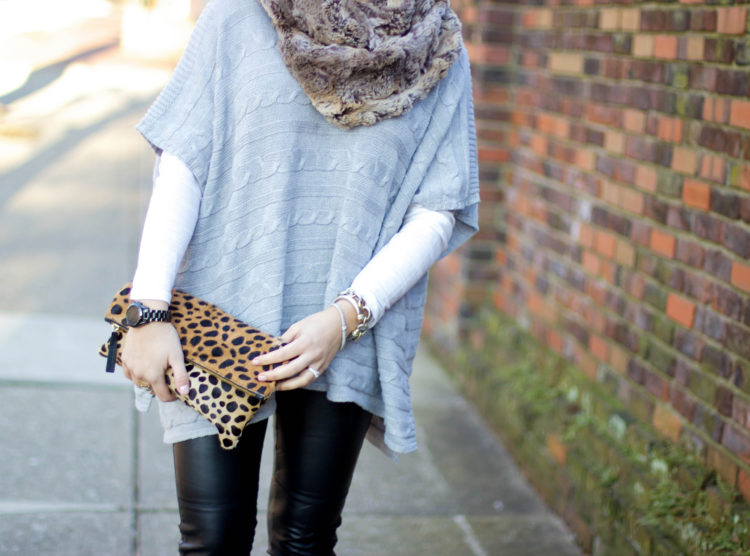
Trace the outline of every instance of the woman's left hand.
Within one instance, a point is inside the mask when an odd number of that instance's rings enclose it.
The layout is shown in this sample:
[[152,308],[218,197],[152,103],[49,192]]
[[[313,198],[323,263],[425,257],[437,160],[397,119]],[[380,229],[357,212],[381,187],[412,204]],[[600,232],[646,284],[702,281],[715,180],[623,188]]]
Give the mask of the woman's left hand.
[[341,321],[338,311],[333,307],[329,307],[324,310],[310,315],[295,323],[281,336],[281,340],[287,342],[285,346],[256,358],[251,363],[258,365],[266,365],[288,361],[275,369],[261,373],[258,378],[263,381],[277,381],[276,390],[291,390],[310,385],[317,377],[307,369],[323,373],[339,350],[341,343]]

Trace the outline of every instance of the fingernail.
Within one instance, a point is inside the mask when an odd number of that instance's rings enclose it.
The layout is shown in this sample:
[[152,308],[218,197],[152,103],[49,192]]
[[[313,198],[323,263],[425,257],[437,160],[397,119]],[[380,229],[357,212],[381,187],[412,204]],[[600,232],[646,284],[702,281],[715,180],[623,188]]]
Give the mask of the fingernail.
[[267,375],[265,374],[259,374],[257,377],[257,379],[261,381],[265,381],[267,379]]
[[259,365],[259,358],[256,357],[250,362],[254,365]]
[[189,392],[189,385],[182,385],[178,390],[181,395],[187,395]]

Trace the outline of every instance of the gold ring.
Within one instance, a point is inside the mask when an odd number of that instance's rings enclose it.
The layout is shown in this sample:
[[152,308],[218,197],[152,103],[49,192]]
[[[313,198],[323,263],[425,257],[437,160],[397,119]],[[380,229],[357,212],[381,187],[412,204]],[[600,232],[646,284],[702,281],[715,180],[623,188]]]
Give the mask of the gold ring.
[[150,392],[152,391],[152,388],[150,384],[146,382],[139,382],[141,383],[136,383],[136,385],[137,387]]

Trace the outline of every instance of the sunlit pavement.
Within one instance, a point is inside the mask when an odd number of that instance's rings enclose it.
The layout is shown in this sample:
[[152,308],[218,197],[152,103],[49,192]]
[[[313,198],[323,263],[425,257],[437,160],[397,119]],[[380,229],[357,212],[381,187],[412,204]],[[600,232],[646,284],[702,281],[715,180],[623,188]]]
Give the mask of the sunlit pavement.
[[[178,532],[170,448],[161,442],[155,411],[143,416],[133,411],[131,388],[122,377],[105,375],[97,347],[109,334],[101,316],[114,290],[132,274],[140,225],[148,198],[153,155],[133,127],[169,75],[164,65],[110,48],[120,30],[116,15],[77,11],[77,20],[61,9],[44,15],[49,24],[69,20],[55,32],[54,41],[70,46],[66,52],[43,45],[44,31],[23,31],[24,41],[35,35],[37,48],[16,56],[34,71],[63,63],[51,74],[16,98],[11,96],[25,81],[0,94],[10,99],[0,117],[0,389],[4,409],[0,424],[0,555],[175,555]],[[568,531],[539,501],[505,451],[426,353],[419,352],[413,386],[420,450],[394,463],[369,445],[364,450],[341,528],[339,555],[579,555]],[[255,555],[265,551],[265,512],[272,451],[267,450],[262,469],[259,523]],[[41,1],[0,0],[0,37],[8,29],[7,10],[24,5],[40,13]],[[111,22],[109,33],[100,34],[102,18]],[[89,8],[104,4],[84,1]],[[33,16],[25,25],[33,28]]]

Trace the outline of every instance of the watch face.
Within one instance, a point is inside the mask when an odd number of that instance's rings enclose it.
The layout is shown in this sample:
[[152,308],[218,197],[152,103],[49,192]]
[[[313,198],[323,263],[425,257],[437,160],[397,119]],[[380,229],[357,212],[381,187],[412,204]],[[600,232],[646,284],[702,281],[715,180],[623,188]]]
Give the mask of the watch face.
[[128,325],[133,326],[137,325],[141,318],[142,311],[141,306],[135,303],[131,303],[126,311],[126,321]]

